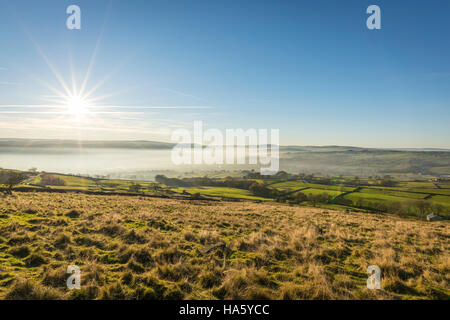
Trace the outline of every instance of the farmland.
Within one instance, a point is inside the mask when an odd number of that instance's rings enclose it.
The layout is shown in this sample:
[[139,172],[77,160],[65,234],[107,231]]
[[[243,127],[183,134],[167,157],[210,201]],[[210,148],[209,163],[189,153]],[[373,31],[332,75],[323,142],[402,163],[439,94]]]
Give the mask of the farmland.
[[[434,182],[425,180],[406,180],[393,179],[388,186],[379,185],[383,180],[371,178],[336,177],[332,179],[319,177],[291,179],[273,177],[269,179],[256,179],[243,176],[232,178],[197,178],[175,179],[168,185],[152,181],[116,180],[49,173],[29,173],[29,177],[14,188],[21,191],[76,192],[82,192],[94,194],[116,194],[133,195],[190,199],[197,197],[214,200],[261,201],[271,202],[275,201],[306,206],[315,206],[334,209],[384,213],[394,213],[415,218],[424,219],[425,214],[432,213],[438,214],[446,218],[450,218],[450,184],[445,181]],[[259,184],[271,192],[265,193],[252,191],[249,187],[252,183]],[[305,195],[302,200],[299,194]],[[51,178],[49,182],[41,180],[47,180]]]
[[184,191],[192,194],[198,193],[210,196],[214,196],[226,198],[246,199],[249,200],[264,200],[268,201],[270,200],[265,198],[254,196],[247,190],[240,189],[236,188],[220,187],[202,187],[194,188],[188,187],[186,188],[172,188],[171,190],[179,193]]

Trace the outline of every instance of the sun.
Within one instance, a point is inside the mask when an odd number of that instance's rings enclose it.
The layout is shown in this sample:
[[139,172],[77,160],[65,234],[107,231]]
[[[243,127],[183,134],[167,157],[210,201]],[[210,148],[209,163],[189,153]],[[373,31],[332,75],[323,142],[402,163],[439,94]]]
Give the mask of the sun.
[[89,112],[89,106],[86,100],[78,96],[71,96],[67,98],[67,105],[66,103],[67,109],[67,113],[75,115],[85,114]]

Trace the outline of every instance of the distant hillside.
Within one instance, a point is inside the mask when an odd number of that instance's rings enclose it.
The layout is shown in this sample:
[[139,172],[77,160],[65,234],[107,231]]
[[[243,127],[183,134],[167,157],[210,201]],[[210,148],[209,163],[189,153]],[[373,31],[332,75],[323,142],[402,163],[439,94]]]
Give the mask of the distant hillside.
[[395,151],[416,152],[450,152],[450,149],[440,148],[369,148],[349,146],[334,146],[336,145],[328,146],[293,146],[281,146],[279,150],[286,151],[292,151],[315,152],[326,152],[349,151]]
[[0,139],[0,148],[4,147],[11,148],[78,148],[81,146],[84,148],[107,148],[118,149],[122,148],[129,149],[170,149],[175,145],[171,143],[148,141],[112,141],[90,140],[79,141],[75,140],[40,139]]
[[[280,146],[280,169],[292,173],[311,173],[321,175],[369,176],[382,175],[408,175],[408,178],[417,178],[425,176],[440,176],[450,174],[450,149],[435,149],[431,148],[417,149],[401,149],[365,148],[349,146]],[[79,154],[79,150],[87,151],[77,163],[83,160],[86,167],[90,162],[93,168],[102,159],[100,155],[107,149],[111,149],[105,157],[111,157],[127,155],[127,160],[116,165],[122,171],[127,171],[130,177],[137,176],[137,171],[153,170],[157,168],[161,170],[171,169],[170,152],[175,145],[171,143],[152,141],[110,141],[88,140],[83,141],[48,139],[0,139],[0,153],[3,157],[0,161],[0,167],[18,169],[18,163],[29,163],[20,167],[24,169],[35,166],[42,167],[42,163],[53,163],[56,158],[43,159],[42,156]],[[180,169],[185,171],[216,170],[258,169],[254,166],[246,165],[240,167],[236,165],[216,166],[198,165],[198,166]],[[140,151],[151,151],[158,150],[164,151],[164,160],[155,154],[148,154]],[[143,164],[144,159],[152,159],[153,163]],[[63,160],[68,164],[73,158],[68,157]],[[57,168],[49,167],[47,171],[58,171]],[[66,168],[61,172],[72,172]],[[14,157],[5,157],[13,153]],[[41,156],[39,164],[37,155]],[[100,173],[97,168],[95,174]]]
[[[328,150],[325,146],[322,150],[311,151],[290,149],[282,153],[280,161],[282,169],[291,172],[308,172],[333,175],[356,175],[360,176],[383,175],[387,174],[396,175],[444,175],[450,173],[450,152],[446,151],[418,151],[371,149],[340,147],[330,147]],[[335,148],[342,148],[340,151]]]
[[[81,140],[47,139],[31,139],[9,138],[0,138],[0,147],[17,148],[77,148],[81,145],[85,148],[115,148],[138,149],[168,149],[174,147],[175,143],[160,142],[156,141],[136,140]],[[349,146],[338,146],[334,145],[328,146],[303,146],[289,145],[287,146],[280,146],[280,151],[309,152],[334,152],[357,151],[388,151],[423,152],[450,152],[450,149],[436,148],[369,148]]]

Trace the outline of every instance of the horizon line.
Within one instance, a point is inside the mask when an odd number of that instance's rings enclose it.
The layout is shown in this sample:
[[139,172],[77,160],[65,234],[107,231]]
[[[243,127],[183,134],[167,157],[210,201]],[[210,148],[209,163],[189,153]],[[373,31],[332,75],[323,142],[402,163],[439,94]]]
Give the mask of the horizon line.
[[[450,151],[450,147],[371,147],[351,145],[339,145],[335,144],[317,145],[308,145],[286,144],[278,144],[279,147],[283,147],[287,148],[292,147],[315,148],[330,148],[334,147],[345,148],[371,149],[382,150],[406,150],[404,151],[412,150],[443,150]],[[131,139],[117,140],[119,139],[86,139],[46,138],[19,138],[10,137],[6,138],[0,138],[0,141],[16,140],[39,141],[78,142],[142,142],[157,143],[178,145],[178,143],[173,142],[153,140]],[[265,144],[268,145],[276,145],[274,144]],[[212,146],[211,144],[206,146]]]

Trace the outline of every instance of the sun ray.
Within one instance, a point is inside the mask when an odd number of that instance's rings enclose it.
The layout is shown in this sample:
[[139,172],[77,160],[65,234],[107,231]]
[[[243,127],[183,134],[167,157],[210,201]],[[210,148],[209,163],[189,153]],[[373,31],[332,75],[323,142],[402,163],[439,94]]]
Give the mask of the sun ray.
[[98,51],[100,39],[101,38],[103,33],[103,28],[100,34],[92,56],[89,64],[88,69],[85,76],[80,89],[80,95],[83,96],[86,87],[95,61],[96,56]]
[[133,105],[127,106],[107,105],[97,105],[93,108],[99,109],[97,108],[109,108],[130,109],[213,109],[213,107],[209,106],[131,106]]
[[67,99],[65,98],[61,98],[57,99],[57,98],[52,99],[48,98],[46,99],[41,99],[48,102],[55,103],[57,107],[58,106],[64,105],[64,103],[65,103]]
[[68,86],[58,71],[53,65],[41,48],[38,43],[34,40],[28,32],[27,33],[28,37],[36,48],[38,52],[46,63],[52,72],[68,95],[72,94],[71,93],[70,90]]
[[69,60],[71,76],[72,86],[72,93],[73,95],[77,95],[77,90],[76,79],[74,62],[72,54],[72,52],[69,48]]
[[136,85],[128,88],[124,88],[121,90],[100,96],[93,98],[87,100],[91,103],[94,103],[105,99],[110,98],[123,93],[128,92],[133,89],[140,87],[140,85]]
[[129,59],[124,60],[126,61],[122,61],[120,65],[110,72],[102,79],[87,92],[81,96],[83,96],[83,99],[87,99],[88,98],[97,90],[102,86],[115,74],[122,68]]
[[[35,76],[33,76],[35,79],[36,80],[46,87],[50,90],[57,95],[64,98],[65,94],[55,88],[45,81]],[[71,95],[70,91],[69,90],[68,95]]]
[[[0,113],[9,114],[53,114],[60,115],[52,118],[58,121],[72,121],[86,124],[92,121],[101,121],[102,117],[97,115],[125,115],[150,114],[152,109],[209,109],[212,107],[206,106],[128,106],[108,105],[104,102],[99,102],[137,88],[142,89],[143,83],[126,88],[122,88],[112,93],[105,92],[98,96],[99,89],[130,59],[121,60],[120,65],[114,68],[96,83],[90,83],[92,73],[96,64],[98,54],[100,50],[110,9],[111,1],[97,39],[87,68],[83,78],[76,71],[75,61],[71,47],[68,47],[68,64],[70,73],[68,79],[64,79],[62,75],[52,62],[38,43],[33,38],[29,32],[24,28],[25,32],[41,57],[57,80],[55,83],[60,85],[56,87],[36,76],[28,74],[54,94],[54,96],[49,95],[41,98],[49,104],[14,106],[17,110],[8,110],[9,106],[4,106],[0,105]],[[168,90],[179,95],[194,97],[185,93],[165,88],[161,89]],[[20,108],[35,108],[35,110],[22,111]]]
[[114,70],[108,74],[101,80],[95,85],[85,94],[83,95],[83,99],[85,99],[89,98],[92,94],[109,80],[118,70]]
[[107,12],[104,19],[103,24],[96,43],[93,53],[90,60],[89,66],[83,81],[80,89],[79,96],[84,96],[84,92],[86,88],[87,84],[89,80],[90,74],[93,68],[96,58],[100,45],[108,18],[112,3],[110,2],[107,9]]

